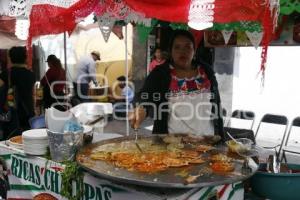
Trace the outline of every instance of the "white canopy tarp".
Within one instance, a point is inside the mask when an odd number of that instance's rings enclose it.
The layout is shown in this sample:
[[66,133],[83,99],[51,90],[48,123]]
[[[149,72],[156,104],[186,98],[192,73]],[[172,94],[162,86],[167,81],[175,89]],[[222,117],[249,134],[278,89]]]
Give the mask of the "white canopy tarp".
[[26,44],[26,40],[22,40],[18,39],[15,35],[11,34],[5,33],[0,32],[0,49],[9,49],[14,46],[25,46]]

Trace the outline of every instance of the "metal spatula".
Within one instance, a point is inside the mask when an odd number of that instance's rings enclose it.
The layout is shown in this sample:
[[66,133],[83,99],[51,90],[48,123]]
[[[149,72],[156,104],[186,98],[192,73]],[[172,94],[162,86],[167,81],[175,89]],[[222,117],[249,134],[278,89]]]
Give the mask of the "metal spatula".
[[143,151],[139,145],[137,141],[138,139],[138,128],[134,128],[135,140],[136,141],[134,141],[137,148],[142,154],[143,152]]

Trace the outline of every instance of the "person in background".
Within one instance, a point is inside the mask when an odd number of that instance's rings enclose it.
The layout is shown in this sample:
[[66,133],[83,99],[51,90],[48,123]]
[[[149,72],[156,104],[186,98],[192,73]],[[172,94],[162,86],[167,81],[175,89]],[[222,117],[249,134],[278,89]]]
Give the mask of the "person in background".
[[74,83],[75,97],[81,102],[87,102],[89,101],[88,94],[89,88],[89,84],[92,80],[97,87],[98,83],[96,79],[96,61],[100,61],[101,60],[99,51],[92,51],[90,55],[81,58],[77,66],[78,70],[77,74],[76,83]]
[[[60,59],[59,59],[54,55],[48,55],[47,60],[48,66],[49,68],[44,76],[41,80],[40,82],[43,87],[43,100],[44,108],[48,108],[52,106],[53,103],[58,103],[64,100],[63,98],[65,93],[64,94],[65,84],[66,78],[65,71],[62,66]],[[63,106],[57,104],[56,108],[63,111]]]
[[166,58],[164,57],[166,57],[162,51],[159,47],[156,47],[154,51],[153,59],[151,61],[148,68],[149,69],[149,73],[157,66],[163,64],[166,60]]
[[22,131],[30,129],[28,120],[35,115],[34,109],[33,92],[35,82],[35,78],[34,73],[27,68],[26,62],[27,56],[25,47],[12,47],[9,51],[9,57],[12,64],[9,81],[10,82],[9,87],[14,89],[14,99],[18,117],[19,121],[20,130],[19,135]]
[[118,86],[121,90],[121,95],[109,94],[109,97],[111,101],[116,102],[126,102],[126,98],[128,98],[128,102],[130,103],[132,102],[134,97],[134,93],[132,89],[128,86],[126,86],[126,77],[124,76],[120,76],[117,78],[118,84]]
[[5,162],[1,157],[0,159],[0,199],[7,199],[7,193],[10,188],[9,185],[8,173],[9,174],[6,163]]
[[163,64],[155,68],[148,76],[143,87],[136,97],[137,106],[130,116],[131,124],[132,128],[138,128],[150,110],[154,110],[154,124],[153,133],[192,133],[200,135],[212,135],[217,134],[224,138],[223,131],[223,122],[220,110],[222,110],[218,88],[218,84],[214,72],[210,66],[195,59],[196,46],[194,36],[189,31],[181,30],[176,30],[170,40],[169,51],[170,59]]
[[8,88],[8,75],[7,70],[0,62],[0,109],[2,109],[3,108],[6,101],[6,97]]
[[5,68],[1,62],[0,64],[0,140],[4,139],[3,126],[3,122],[5,122],[8,120],[9,120],[7,111],[5,107],[6,107],[6,102],[8,87],[8,76],[7,72],[6,67]]
[[12,95],[10,100],[9,95],[10,97],[8,90],[9,84],[8,75],[8,71],[6,67],[5,63],[1,63],[0,78],[0,141],[5,140],[9,137],[18,132],[19,124],[15,108],[9,106],[9,101],[14,101],[13,98],[14,98]]
[[126,86],[126,78],[125,76],[121,76],[117,78],[118,84],[118,86],[121,90],[121,95],[110,94],[108,95],[110,100],[110,101],[114,103],[114,111],[117,115],[121,117],[125,117],[126,109],[126,98],[128,101],[129,108],[130,110],[131,106],[134,96],[134,92],[133,89],[128,86]]

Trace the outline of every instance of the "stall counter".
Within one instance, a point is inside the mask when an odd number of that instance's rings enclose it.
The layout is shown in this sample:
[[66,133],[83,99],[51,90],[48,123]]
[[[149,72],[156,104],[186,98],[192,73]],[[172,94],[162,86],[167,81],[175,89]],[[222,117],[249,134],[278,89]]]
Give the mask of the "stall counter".
[[[7,145],[7,142],[0,142],[0,157],[1,161],[0,168],[0,181],[5,183],[5,181],[9,183],[9,190],[5,193],[8,195],[1,198],[6,199],[43,199],[43,197],[52,197],[52,199],[67,199],[60,196],[62,179],[61,176],[61,172],[65,167],[61,164],[39,156],[33,156],[27,155],[21,150]],[[234,199],[239,200],[244,198],[243,184],[240,182],[236,183],[210,187],[187,189],[160,189],[148,187],[144,187],[131,185],[119,184],[102,179],[85,172],[84,175],[84,189],[83,200],[127,200],[132,199],[155,200],[170,199],[183,200],[188,199],[190,200],[203,199],[203,200],[215,197],[222,200]],[[105,133],[94,136],[95,141],[116,137],[120,137],[122,135]],[[1,166],[4,164],[3,170],[1,170]],[[75,187],[73,187],[75,195]]]

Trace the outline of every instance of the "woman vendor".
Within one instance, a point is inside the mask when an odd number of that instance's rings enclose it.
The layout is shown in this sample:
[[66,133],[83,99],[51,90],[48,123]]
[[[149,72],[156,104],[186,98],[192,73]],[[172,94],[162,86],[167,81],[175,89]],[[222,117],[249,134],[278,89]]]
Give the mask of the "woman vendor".
[[191,133],[201,135],[210,135],[219,134],[223,139],[223,120],[220,112],[221,108],[220,98],[217,81],[214,73],[211,67],[204,63],[195,59],[196,46],[194,36],[188,31],[176,30],[170,40],[169,53],[170,59],[166,62],[153,70],[147,78],[143,87],[136,97],[136,101],[138,105],[130,117],[132,128],[138,128],[140,124],[145,118],[148,112],[153,108],[154,122],[153,133]]

